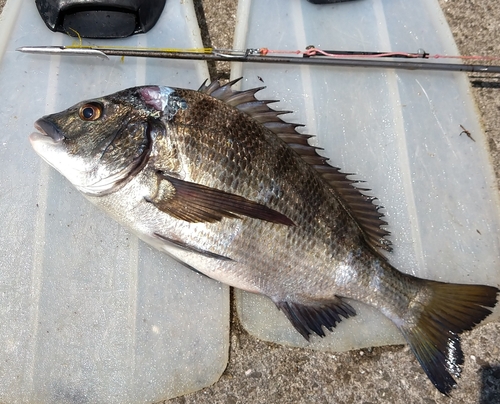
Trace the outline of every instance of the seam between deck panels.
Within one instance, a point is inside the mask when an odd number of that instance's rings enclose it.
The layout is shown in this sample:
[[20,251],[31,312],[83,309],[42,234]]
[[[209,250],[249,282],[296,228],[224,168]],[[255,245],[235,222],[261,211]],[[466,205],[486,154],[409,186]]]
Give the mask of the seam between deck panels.
[[18,21],[18,17],[22,4],[22,0],[11,1],[7,1],[0,17],[0,59],[2,59],[5,52],[6,52],[8,43],[15,25]]
[[[246,49],[247,45],[248,28],[250,11],[251,4],[252,0],[239,0],[238,3],[236,17],[236,28],[234,32],[233,47],[235,49]],[[242,76],[243,66],[243,62],[232,62],[230,69],[230,75],[231,81]],[[236,83],[235,88],[240,90],[240,83]],[[246,22],[243,25],[242,21]]]
[[[418,218],[418,214],[416,205],[411,172],[411,168],[408,153],[408,146],[406,140],[406,134],[401,106],[401,102],[397,80],[397,75],[396,70],[392,69],[387,71],[387,81],[390,98],[390,104],[392,108],[396,141],[399,147],[402,152],[398,154],[399,165],[401,169],[402,181],[409,217],[410,225],[411,238],[413,242],[413,248],[418,267],[422,269],[426,268]],[[385,17],[384,8],[381,0],[374,0],[374,11],[379,27],[385,27],[379,30],[379,37],[381,45],[385,49],[390,50],[392,49],[387,28],[387,22]],[[409,271],[415,276],[415,268],[405,268],[405,271]]]
[[[43,270],[43,265],[45,254],[45,246],[46,220],[49,177],[53,169],[41,159],[39,163],[40,169],[40,173],[38,186],[37,203],[39,207],[36,219],[34,233],[34,250],[31,289],[31,311],[31,322],[32,338],[29,350],[31,354],[30,362],[27,366],[27,371],[26,378],[28,385],[26,386],[24,398],[26,402],[30,402],[32,397],[33,381],[35,364],[37,357],[37,344],[39,312],[39,304],[42,285],[41,281]],[[61,60],[61,56],[52,56],[50,61],[46,95],[46,107],[45,112],[53,111],[56,103],[55,95],[57,88],[57,83],[60,64]],[[60,45],[60,38],[54,37],[53,45]]]
[[[312,93],[311,70],[311,66],[300,65],[300,76],[302,80],[302,88],[305,95],[304,105],[305,109],[305,123],[306,127],[310,131],[314,128],[314,132],[317,133],[317,125],[315,125],[315,116],[314,103]],[[307,40],[305,32],[303,12],[302,11],[302,6],[303,2],[298,2],[292,2],[292,14],[294,17],[294,25],[296,33],[297,44],[296,44],[299,49],[306,47]],[[317,143],[317,137],[315,137],[316,141]]]

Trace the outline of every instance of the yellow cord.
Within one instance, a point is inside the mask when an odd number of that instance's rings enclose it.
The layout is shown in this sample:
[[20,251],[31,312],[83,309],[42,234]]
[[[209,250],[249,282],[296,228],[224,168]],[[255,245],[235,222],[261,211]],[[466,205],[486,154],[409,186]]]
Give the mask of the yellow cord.
[[157,51],[169,53],[185,52],[194,53],[198,53],[209,54],[213,52],[213,48],[190,48],[186,49],[178,48],[140,48],[125,46],[105,46],[87,45],[83,45],[80,37],[78,33],[73,30],[78,36],[80,40],[79,43],[73,43],[72,45],[66,46],[67,48],[86,49],[110,49],[108,48],[117,49],[128,50],[151,51]]

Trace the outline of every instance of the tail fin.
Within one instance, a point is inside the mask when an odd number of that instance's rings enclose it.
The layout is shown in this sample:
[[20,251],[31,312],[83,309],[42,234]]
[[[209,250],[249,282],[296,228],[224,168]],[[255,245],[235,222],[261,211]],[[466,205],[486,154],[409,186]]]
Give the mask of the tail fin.
[[429,297],[423,307],[418,309],[415,307],[406,321],[399,327],[424,371],[435,386],[441,393],[448,395],[456,383],[453,376],[459,377],[463,360],[459,334],[472,328],[490,314],[491,309],[496,305],[498,289],[494,287],[479,285],[464,285],[425,281],[424,288]]

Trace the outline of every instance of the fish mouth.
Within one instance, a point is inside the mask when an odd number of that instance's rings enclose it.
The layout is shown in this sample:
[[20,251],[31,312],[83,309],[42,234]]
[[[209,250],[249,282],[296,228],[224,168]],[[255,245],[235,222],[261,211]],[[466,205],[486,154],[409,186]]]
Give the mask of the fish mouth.
[[34,124],[34,126],[39,132],[32,133],[30,136],[30,140],[32,143],[38,141],[57,143],[61,142],[65,137],[55,124],[43,118],[39,118]]

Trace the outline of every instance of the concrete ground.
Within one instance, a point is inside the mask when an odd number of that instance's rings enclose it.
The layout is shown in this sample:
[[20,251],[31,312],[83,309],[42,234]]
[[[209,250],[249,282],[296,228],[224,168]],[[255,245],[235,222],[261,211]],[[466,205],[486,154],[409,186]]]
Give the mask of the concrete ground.
[[[218,382],[211,386],[195,393],[169,400],[168,404],[203,403],[361,403],[365,404],[386,403],[481,403],[500,403],[500,323],[488,324],[462,336],[465,364],[458,388],[452,394],[451,398],[443,397],[429,382],[407,346],[395,346],[332,354],[282,346],[257,340],[242,329],[233,311],[231,330],[230,360],[226,370]],[[461,54],[500,55],[500,9],[496,0],[439,0],[460,50]],[[500,81],[471,75],[472,91],[481,114],[498,180],[500,175]],[[194,0],[196,5],[206,45],[222,48],[231,47],[237,0]],[[229,66],[222,64],[211,65],[211,74],[227,74]],[[0,11],[6,1],[0,0]]]

